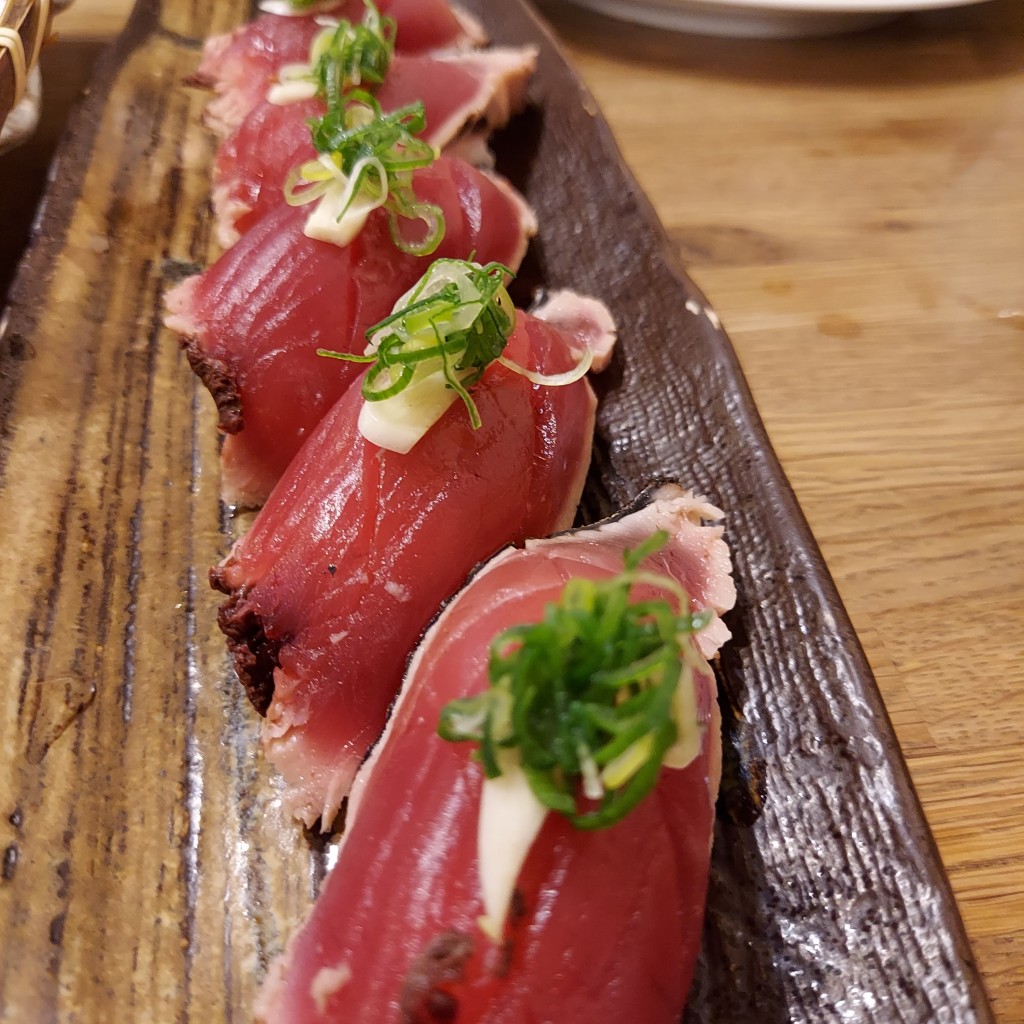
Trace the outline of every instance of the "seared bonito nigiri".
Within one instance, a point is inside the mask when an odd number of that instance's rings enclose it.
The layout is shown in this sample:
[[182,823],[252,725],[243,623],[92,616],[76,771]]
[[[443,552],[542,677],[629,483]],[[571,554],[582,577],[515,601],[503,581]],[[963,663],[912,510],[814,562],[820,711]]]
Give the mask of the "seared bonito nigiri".
[[608,311],[597,301],[560,294],[534,315],[514,313],[504,288],[505,268],[441,259],[374,333],[364,383],[345,392],[302,447],[247,534],[213,573],[213,583],[229,595],[219,619],[232,645],[239,674],[258,710],[265,712],[264,749],[287,781],[287,805],[303,822],[329,828],[362,759],[380,735],[411,651],[443,601],[458,589],[474,566],[503,547],[570,527],[590,462],[596,400],[584,373],[607,363],[614,338]]
[[646,496],[644,507],[602,524],[504,551],[481,569],[447,607],[418,646],[384,737],[357,777],[339,856],[311,913],[271,970],[257,1005],[257,1019],[278,1024],[337,1021],[449,1021],[465,1024],[520,1024],[525,1021],[674,1024],[680,1019],[700,941],[722,747],[714,678],[707,661],[729,634],[718,616],[735,602],[729,555],[714,506],[670,484]]

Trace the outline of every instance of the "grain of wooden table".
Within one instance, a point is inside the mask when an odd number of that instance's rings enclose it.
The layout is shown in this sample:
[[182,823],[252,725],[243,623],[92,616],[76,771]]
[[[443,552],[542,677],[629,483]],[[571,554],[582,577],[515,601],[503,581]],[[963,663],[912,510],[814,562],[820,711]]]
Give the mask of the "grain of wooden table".
[[[552,3],[546,8],[697,283],[704,289],[731,335],[772,438],[867,650],[960,904],[977,959],[1000,1022],[1024,1021],[1024,395],[1024,8],[1018,0],[997,0],[985,6],[910,16],[869,32],[825,40],[763,43],[703,39],[633,28]],[[127,10],[124,0],[81,0],[56,24],[65,39],[113,33]]]

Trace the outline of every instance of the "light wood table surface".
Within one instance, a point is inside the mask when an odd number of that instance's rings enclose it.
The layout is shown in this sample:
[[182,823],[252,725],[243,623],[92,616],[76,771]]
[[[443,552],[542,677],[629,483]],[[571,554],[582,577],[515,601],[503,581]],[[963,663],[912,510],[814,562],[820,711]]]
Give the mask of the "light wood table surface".
[[[737,349],[769,432],[867,650],[959,901],[973,947],[1000,1022],[1024,1020],[1024,3],[996,0],[984,6],[914,15],[869,32],[814,41],[748,42],[698,38],[634,28],[552,3],[546,8],[692,274],[719,313]],[[55,26],[66,40],[114,33],[128,10],[125,0],[80,0]]]

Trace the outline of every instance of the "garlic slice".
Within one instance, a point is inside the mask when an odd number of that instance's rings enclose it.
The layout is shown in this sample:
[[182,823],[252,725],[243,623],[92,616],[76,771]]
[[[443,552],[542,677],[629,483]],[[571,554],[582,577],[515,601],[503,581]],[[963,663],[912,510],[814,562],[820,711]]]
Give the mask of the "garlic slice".
[[481,930],[496,943],[501,942],[515,886],[530,850],[541,829],[549,811],[535,796],[522,769],[516,751],[500,751],[497,758],[504,774],[483,783],[478,830],[478,866],[482,898],[485,914],[477,920]]
[[[340,171],[328,157],[322,157],[319,162],[333,174],[335,179],[329,186],[306,221],[303,232],[307,237],[341,246],[349,245],[361,232],[369,216],[374,210],[383,205],[387,198],[387,183],[386,176],[378,161],[371,158],[358,162],[349,177]],[[363,171],[368,169],[369,173],[379,175],[379,197],[374,197],[363,187],[356,193],[356,187],[361,184]]]
[[274,105],[283,106],[313,98],[317,96],[317,84],[308,77],[309,71],[308,65],[294,65],[303,71],[307,77],[292,76],[286,73],[292,65],[282,69],[279,75],[279,81],[270,87],[267,93],[267,100]]
[[414,381],[401,392],[382,402],[363,402],[358,419],[358,428],[364,438],[379,447],[402,454],[408,453],[458,398],[456,392],[447,386],[443,372],[437,371]]

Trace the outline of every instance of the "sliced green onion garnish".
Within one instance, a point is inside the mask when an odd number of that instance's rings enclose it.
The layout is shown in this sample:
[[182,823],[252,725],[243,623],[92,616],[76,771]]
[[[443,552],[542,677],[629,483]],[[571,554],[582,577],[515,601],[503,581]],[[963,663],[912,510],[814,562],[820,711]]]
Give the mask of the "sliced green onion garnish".
[[[701,734],[693,700],[694,670],[707,667],[696,650],[694,637],[713,617],[710,611],[691,613],[687,593],[672,579],[639,569],[640,562],[668,541],[663,531],[624,556],[625,571],[610,580],[571,579],[557,602],[547,605],[542,622],[508,629],[491,643],[488,690],[450,703],[442,712],[437,733],[447,741],[478,743],[476,755],[489,779],[502,774],[497,751],[513,750],[535,796],[548,809],[564,814],[579,829],[598,829],[617,823],[651,791],[672,752]],[[649,587],[666,596],[631,601],[637,586]]]
[[361,24],[357,25],[342,21],[334,28],[329,27],[314,40],[310,56],[311,75],[317,86],[317,94],[331,106],[339,104],[348,90],[354,87],[368,89],[383,83],[387,75],[393,55],[397,25],[393,18],[382,16],[372,0],[364,0],[367,9]]
[[[382,16],[372,0],[364,0],[366,11],[360,25],[345,21],[324,21],[325,27],[315,37],[310,48],[308,64],[287,65],[278,72],[278,79],[283,84],[309,83],[310,94],[321,98],[330,106],[341,103],[346,92],[353,88],[370,90],[383,83],[387,75],[393,55],[397,24],[394,19]],[[288,99],[276,99],[273,88],[270,93],[271,102],[288,102]],[[308,7],[319,6],[315,0],[304,5]]]
[[[437,155],[429,144],[416,136],[425,129],[424,106],[419,102],[385,114],[371,93],[354,89],[340,102],[329,106],[324,116],[310,121],[313,144],[320,156],[291,171],[284,188],[286,201],[295,206],[321,199],[332,202],[331,213],[338,224],[352,208],[359,206],[364,217],[369,210],[381,206],[387,210],[392,238],[400,250],[416,255],[428,255],[436,249],[444,235],[444,214],[438,206],[418,199],[413,188],[413,170],[430,165]],[[419,238],[411,239],[412,225],[420,221],[424,226]]]
[[593,351],[588,347],[579,361],[571,370],[556,374],[546,374],[526,369],[515,362],[502,356],[498,361],[507,368],[526,378],[532,383],[543,386],[563,386],[573,383],[586,375],[593,363]]
[[[591,368],[592,351],[584,350],[576,366],[568,372],[548,375],[526,369],[502,355],[516,323],[516,313],[506,289],[506,279],[512,276],[510,269],[496,262],[483,266],[469,261],[442,259],[434,262],[419,283],[396,304],[395,311],[368,331],[369,348],[364,356],[317,349],[319,355],[372,365],[363,382],[362,393],[366,402],[381,402],[397,396],[410,387],[428,384],[453,392],[465,404],[474,430],[481,426],[480,414],[470,392],[494,360],[538,385],[565,386],[578,380]],[[303,196],[318,188],[318,183],[311,183]]]
[[501,355],[515,326],[515,311],[506,289],[506,279],[512,276],[510,269],[496,262],[483,266],[465,260],[435,260],[422,280],[401,300],[396,311],[366,332],[370,345],[367,355],[361,356],[317,350],[320,354],[355,362],[373,361],[361,388],[366,402],[381,402],[400,393],[418,377],[440,372],[446,385],[464,401],[474,428],[480,427],[480,415],[468,389],[480,380],[488,365]]

